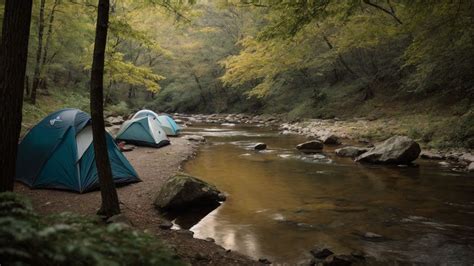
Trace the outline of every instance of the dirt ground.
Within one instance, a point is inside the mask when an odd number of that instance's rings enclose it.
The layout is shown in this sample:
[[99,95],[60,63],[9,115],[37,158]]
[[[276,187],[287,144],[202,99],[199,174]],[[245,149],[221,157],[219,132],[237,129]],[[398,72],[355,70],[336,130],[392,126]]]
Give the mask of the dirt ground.
[[[120,187],[118,191],[122,212],[130,220],[134,227],[147,231],[158,236],[184,260],[194,265],[259,265],[260,263],[240,254],[225,249],[209,241],[193,238],[191,232],[184,230],[164,230],[159,227],[163,220],[153,206],[154,196],[168,177],[179,171],[183,163],[194,155],[198,145],[182,138],[171,138],[171,145],[159,149],[143,147],[138,147],[134,150],[125,154],[137,172],[142,182]],[[25,195],[31,199],[36,210],[42,214],[58,213],[67,211],[87,215],[94,215],[100,206],[100,192],[96,191],[83,194],[54,190],[33,190],[18,182],[15,185],[15,191]]]

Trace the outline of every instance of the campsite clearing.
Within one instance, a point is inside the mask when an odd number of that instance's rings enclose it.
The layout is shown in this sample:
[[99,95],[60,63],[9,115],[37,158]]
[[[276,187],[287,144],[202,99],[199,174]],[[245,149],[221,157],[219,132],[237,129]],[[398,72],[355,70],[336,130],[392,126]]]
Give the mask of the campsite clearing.
[[[137,172],[142,182],[120,187],[118,191],[122,212],[132,223],[137,228],[156,234],[175,250],[180,257],[194,265],[225,265],[237,263],[251,265],[259,263],[242,255],[232,252],[227,252],[221,247],[211,242],[194,238],[188,233],[183,233],[183,231],[167,230],[160,229],[160,225],[164,222],[153,206],[154,197],[166,178],[178,172],[183,162],[192,157],[198,145],[183,138],[171,138],[171,145],[159,149],[146,147],[138,147],[130,152],[124,153]],[[15,183],[15,191],[29,197],[38,213],[45,214],[50,214],[64,212],[70,212],[94,216],[100,204],[100,191],[95,191],[84,194],[55,190],[31,189],[19,182]]]

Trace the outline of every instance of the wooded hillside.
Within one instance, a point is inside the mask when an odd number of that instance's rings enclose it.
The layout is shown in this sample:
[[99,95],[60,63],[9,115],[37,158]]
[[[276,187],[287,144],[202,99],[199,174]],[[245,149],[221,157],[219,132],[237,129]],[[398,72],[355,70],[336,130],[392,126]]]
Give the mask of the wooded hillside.
[[[255,113],[284,113],[292,120],[304,118],[365,117],[372,119],[395,116],[413,117],[412,124],[427,124],[420,128],[408,128],[413,134],[426,139],[437,139],[438,130],[458,145],[472,147],[473,118],[472,103],[474,96],[473,81],[474,5],[469,1],[436,1],[430,3],[415,1],[364,0],[342,1],[181,1],[112,1],[110,31],[106,55],[105,98],[106,109],[110,112],[126,114],[131,110],[146,107],[165,112],[212,113],[250,112]],[[86,110],[89,72],[93,42],[96,5],[95,1],[37,0],[34,5],[25,93],[29,103],[24,109],[33,113],[50,111],[44,105],[73,105]],[[25,126],[29,127],[27,113]]]

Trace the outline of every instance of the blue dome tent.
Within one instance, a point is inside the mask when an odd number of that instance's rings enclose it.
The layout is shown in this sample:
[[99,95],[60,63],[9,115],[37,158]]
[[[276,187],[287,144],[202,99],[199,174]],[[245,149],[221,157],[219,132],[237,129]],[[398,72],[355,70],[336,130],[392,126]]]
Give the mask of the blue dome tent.
[[136,113],[132,118],[132,119],[149,116],[150,117],[157,119],[160,124],[160,125],[168,136],[176,136],[180,133],[181,129],[177,124],[170,116],[166,115],[159,115],[154,112],[153,111],[144,109]]
[[172,129],[172,130],[170,133],[171,136],[176,136],[180,133],[181,129],[174,120],[170,116],[166,115],[159,115],[158,118],[159,121],[162,126],[168,127]]
[[[50,188],[71,190],[81,193],[98,188],[98,175],[95,162],[95,157],[92,140],[91,116],[77,109],[64,109],[49,115],[31,129],[19,145],[16,168],[16,179],[33,188]],[[110,135],[106,133],[107,146],[114,180],[115,184],[123,184],[141,181],[131,165],[118,148]]]

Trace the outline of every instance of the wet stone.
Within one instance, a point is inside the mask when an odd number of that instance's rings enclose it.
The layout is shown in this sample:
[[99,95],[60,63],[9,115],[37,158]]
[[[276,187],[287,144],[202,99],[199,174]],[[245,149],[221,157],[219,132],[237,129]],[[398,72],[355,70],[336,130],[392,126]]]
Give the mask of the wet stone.
[[325,259],[325,258],[334,254],[333,252],[326,248],[316,248],[311,250],[310,251],[310,252],[313,256],[314,257],[318,259]]
[[259,143],[255,144],[253,148],[256,150],[265,150],[267,147],[268,146],[264,143]]
[[264,258],[260,258],[258,261],[261,263],[266,264],[272,264],[271,261],[267,260],[269,259]]

